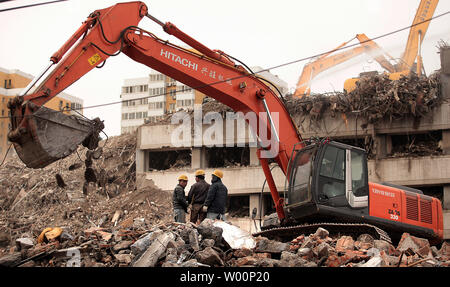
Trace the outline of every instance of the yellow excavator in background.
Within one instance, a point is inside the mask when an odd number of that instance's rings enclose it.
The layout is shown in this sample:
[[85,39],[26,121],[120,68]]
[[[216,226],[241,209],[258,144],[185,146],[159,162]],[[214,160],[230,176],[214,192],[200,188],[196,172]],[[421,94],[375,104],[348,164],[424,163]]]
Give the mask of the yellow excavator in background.
[[[421,54],[421,49],[422,43],[431,21],[425,21],[432,18],[438,4],[439,0],[421,0],[411,27],[410,30],[406,46],[401,58],[393,67],[393,69],[388,69],[382,65],[382,67],[388,71],[389,78],[392,80],[398,80],[400,77],[408,75],[411,73],[415,73],[419,76],[425,73],[423,65],[423,60]],[[345,81],[344,86],[344,91],[351,92],[356,88],[356,82],[358,82],[360,78],[353,78]],[[367,38],[366,40],[358,39],[361,41],[366,41],[370,44],[371,40]],[[360,74],[360,77],[365,75]]]
[[[299,98],[310,95],[310,89],[312,80],[320,73],[335,66],[351,59],[363,53],[369,54],[374,59],[385,69],[390,72],[395,72],[395,67],[391,63],[394,59],[382,49],[379,45],[372,41],[364,34],[357,34],[355,38],[342,44],[333,50],[319,57],[315,60],[305,65],[297,84],[294,96]],[[357,38],[362,45],[349,50],[344,51],[340,53],[332,55],[335,52],[349,43],[356,38]]]

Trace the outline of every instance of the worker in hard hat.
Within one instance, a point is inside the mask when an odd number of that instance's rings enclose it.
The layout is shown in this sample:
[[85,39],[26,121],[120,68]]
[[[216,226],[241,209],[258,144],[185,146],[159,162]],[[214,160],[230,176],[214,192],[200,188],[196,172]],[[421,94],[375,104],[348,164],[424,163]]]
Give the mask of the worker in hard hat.
[[191,223],[197,223],[197,220],[202,221],[206,218],[206,212],[202,212],[203,203],[205,202],[206,198],[210,185],[205,180],[205,171],[200,169],[195,172],[195,178],[196,182],[192,185],[188,194],[187,201],[191,205],[190,218]]
[[177,222],[184,223],[186,222],[185,218],[187,213],[188,203],[186,199],[185,192],[184,190],[186,186],[188,181],[188,177],[187,176],[183,174],[178,177],[178,183],[174,190],[173,195],[174,220]]
[[207,218],[214,219],[220,219],[225,221],[225,209],[227,198],[228,191],[226,187],[222,182],[223,172],[219,170],[215,170],[212,174],[211,186],[210,187],[202,210],[207,213]]

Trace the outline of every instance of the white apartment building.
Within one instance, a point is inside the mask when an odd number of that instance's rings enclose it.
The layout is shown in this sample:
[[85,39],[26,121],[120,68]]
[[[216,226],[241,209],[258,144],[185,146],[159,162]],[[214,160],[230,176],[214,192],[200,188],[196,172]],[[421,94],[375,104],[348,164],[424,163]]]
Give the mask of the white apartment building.
[[[154,70],[150,70],[149,77],[139,78],[125,79],[122,88],[121,129],[121,133],[129,133],[135,131],[140,126],[149,122],[153,123],[157,121],[166,114],[175,112],[181,109],[193,109],[195,105],[201,105],[205,95],[165,75]],[[288,84],[268,71],[260,72],[264,69],[257,66],[251,68],[259,76],[271,82],[279,89],[284,97],[288,91]],[[273,88],[270,84],[269,87]]]
[[122,88],[122,92],[121,96],[122,100],[121,125],[121,133],[125,133],[133,131],[135,127],[139,126],[143,124],[145,119],[148,118],[148,102],[149,78],[136,78],[134,79],[126,79]]
[[[180,109],[193,109],[196,101],[196,92],[191,88],[157,71],[151,70],[149,77],[141,78],[125,79],[122,87],[121,130],[121,134],[135,131],[141,125],[150,122],[157,122],[164,114],[175,112]],[[197,93],[198,102],[201,103],[203,96]]]

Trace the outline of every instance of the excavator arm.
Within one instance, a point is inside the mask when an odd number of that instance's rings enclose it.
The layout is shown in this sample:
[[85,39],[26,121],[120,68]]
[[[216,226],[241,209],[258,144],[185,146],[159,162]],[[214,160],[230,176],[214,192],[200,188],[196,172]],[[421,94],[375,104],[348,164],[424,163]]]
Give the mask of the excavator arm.
[[440,0],[421,0],[412,24],[409,34],[406,46],[397,70],[400,72],[404,71],[408,71],[408,72],[413,70],[414,64],[417,59],[417,74],[421,75],[423,67],[422,59],[420,51],[423,40],[427,32],[430,22],[430,21],[423,22],[429,19],[433,16],[439,1]]
[[368,38],[365,34],[357,34],[356,37],[364,48],[365,48],[366,53],[372,57],[374,59],[386,70],[391,73],[395,72],[396,70],[395,66],[391,64],[391,61],[394,61],[394,58],[387,53],[376,43],[372,40]]
[[[90,120],[86,118],[72,115],[68,116],[60,112],[51,110],[43,106],[47,102],[64,90],[92,69],[102,64],[108,57],[121,51],[125,44],[123,36],[125,32],[133,30],[139,22],[147,13],[147,8],[142,2],[130,2],[117,5],[91,13],[87,19],[81,26],[57,52],[51,56],[49,66],[29,84],[21,94],[9,101],[8,106],[11,112],[11,128],[7,138],[13,143],[18,155],[27,166],[33,168],[41,168],[72,153],[81,144],[91,149],[95,149],[98,145],[99,133],[104,127],[100,119]],[[37,82],[53,65],[57,65],[32,93],[27,94]]]
[[394,59],[381,48],[378,44],[371,40],[364,34],[357,34],[356,37],[359,41],[361,45],[334,55],[331,54],[343,47],[354,39],[353,39],[342,44],[333,50],[319,57],[314,61],[305,65],[301,75],[299,78],[294,96],[299,97],[310,94],[311,81],[320,73],[349,60],[363,53],[367,54],[377,61],[383,68],[392,73],[396,71],[395,66],[390,63]]
[[333,67],[349,60],[365,52],[365,49],[362,47],[355,47],[355,48],[340,53],[335,55],[324,57],[319,58],[312,62],[305,65],[303,69],[302,73],[298,81],[296,90],[294,94],[295,97],[302,97],[310,94],[310,89],[312,80],[320,73],[325,71]]
[[[279,196],[268,163],[269,158],[273,158],[287,176],[290,153],[295,146],[299,146],[301,139],[294,124],[281,99],[263,82],[240,66],[236,66],[223,52],[210,49],[184,33],[171,23],[164,23],[148,14],[147,6],[142,1],[118,4],[106,9],[98,10],[91,14],[78,30],[58,52],[51,57],[53,63],[59,63],[56,67],[32,94],[17,97],[10,103],[12,127],[10,137],[21,159],[30,167],[43,167],[71,153],[81,143],[85,143],[86,139],[99,132],[98,121],[86,124],[87,132],[79,134],[76,139],[66,137],[75,132],[74,123],[65,123],[66,119],[42,116],[45,114],[61,114],[43,110],[43,104],[72,84],[95,67],[103,64],[108,57],[122,52],[132,59],[169,76],[225,104],[237,112],[254,113],[257,117],[257,121],[248,121],[258,139],[258,155],[270,189],[280,221],[284,219],[283,200]],[[162,26],[165,31],[183,41],[200,53],[190,51],[160,39],[151,33],[137,27],[138,23],[145,15]],[[49,155],[55,147],[61,151],[55,156]],[[259,131],[266,131],[268,136],[262,136]],[[60,127],[48,130],[50,125]],[[69,50],[77,41],[77,45]]]

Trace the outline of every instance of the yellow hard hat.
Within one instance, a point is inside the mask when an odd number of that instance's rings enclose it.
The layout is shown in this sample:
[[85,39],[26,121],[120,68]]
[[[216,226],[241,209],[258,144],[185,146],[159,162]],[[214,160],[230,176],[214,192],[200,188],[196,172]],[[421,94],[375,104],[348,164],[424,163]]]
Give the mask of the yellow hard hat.
[[195,172],[195,176],[203,175],[204,176],[205,175],[205,171],[200,169]]
[[179,182],[181,180],[188,181],[188,177],[187,176],[183,174],[184,175],[180,175],[178,178]]
[[214,170],[213,175],[214,175],[220,178],[223,178],[223,172],[219,170]]

